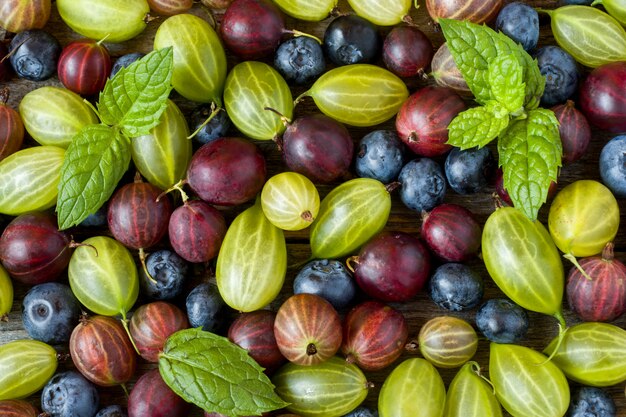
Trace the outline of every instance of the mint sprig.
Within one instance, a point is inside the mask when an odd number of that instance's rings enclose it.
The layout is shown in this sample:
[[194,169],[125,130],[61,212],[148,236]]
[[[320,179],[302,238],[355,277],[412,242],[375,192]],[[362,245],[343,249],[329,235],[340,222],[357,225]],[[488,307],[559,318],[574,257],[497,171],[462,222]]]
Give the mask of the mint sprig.
[[171,389],[185,400],[192,403],[209,412],[217,412],[228,416],[257,415],[282,408],[288,405],[274,392],[274,386],[258,364],[250,357],[246,351],[223,337],[196,328],[178,331],[169,337],[159,358],[159,371],[164,381]]
[[73,139],[66,152],[61,171],[56,208],[59,227],[62,230],[78,224],[91,214],[97,211],[109,198],[129,165],[131,157],[131,149],[130,138],[148,134],[159,122],[161,116],[166,107],[166,102],[172,88],[171,81],[173,62],[173,54],[172,47],[154,51],[119,72],[107,82],[97,105],[102,124],[85,126]]
[[504,184],[515,206],[521,210],[532,220],[536,220],[540,206],[546,201],[549,184],[557,178],[558,170],[561,165],[562,147],[556,118],[550,110],[537,108],[545,87],[545,79],[541,74],[537,64],[523,48],[505,35],[494,31],[488,27],[467,22],[448,19],[438,19],[454,60],[480,106],[461,113],[449,124],[449,144],[465,149],[484,146],[498,137],[499,163],[504,172]]

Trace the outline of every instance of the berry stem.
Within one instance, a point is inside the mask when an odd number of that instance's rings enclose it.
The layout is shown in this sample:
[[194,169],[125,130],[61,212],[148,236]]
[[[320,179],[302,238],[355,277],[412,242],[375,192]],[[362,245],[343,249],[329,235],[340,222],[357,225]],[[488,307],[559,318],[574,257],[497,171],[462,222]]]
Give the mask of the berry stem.
[[197,135],[218,113],[219,111],[223,110],[221,106],[217,106],[214,101],[211,104],[211,112],[207,119],[194,131],[191,135],[187,136],[187,139],[191,139]]
[[575,256],[574,257],[571,253],[563,254],[564,258],[565,258],[569,260],[580,272],[587,280],[592,281],[592,279],[581,266],[577,260]]
[[299,31],[299,30],[292,29],[290,30],[285,30],[284,33],[292,34],[296,37],[302,36],[311,38],[313,39],[321,45],[322,45],[323,42],[318,37],[314,36],[314,35]]
[[128,321],[129,321],[126,316],[126,312],[124,311],[122,312],[121,313],[122,317],[121,321],[124,328],[128,336],[130,341],[136,352],[140,357],[142,355],[141,354],[138,349],[132,336],[129,328]]

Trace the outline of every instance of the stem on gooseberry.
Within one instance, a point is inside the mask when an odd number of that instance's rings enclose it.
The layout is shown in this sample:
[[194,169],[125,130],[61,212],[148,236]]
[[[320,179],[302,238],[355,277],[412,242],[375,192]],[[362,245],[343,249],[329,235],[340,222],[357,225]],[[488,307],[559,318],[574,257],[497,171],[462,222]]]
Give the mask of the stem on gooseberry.
[[124,328],[129,338],[131,343],[135,350],[137,354],[141,356],[141,354],[138,349],[132,336],[128,325],[128,321],[129,321],[126,316],[126,312],[122,311],[121,313],[122,317],[121,321]]
[[419,350],[419,342],[416,340],[410,340],[405,346],[405,350],[409,353],[414,354],[418,352]]
[[157,284],[157,282],[148,271],[146,263],[146,255],[144,249],[145,248],[139,248],[139,258],[144,272],[148,279],[155,284]]
[[494,396],[496,392],[496,391],[495,387],[491,381],[480,372],[481,369],[478,363],[474,361],[467,362],[470,366],[472,371],[473,372],[491,386]]
[[306,97],[310,95],[310,90],[307,90],[298,96],[294,101],[294,107],[302,100]]
[[106,34],[103,38],[96,42],[96,45],[100,46],[107,38],[111,36],[111,33],[107,33],[109,34]]
[[273,108],[269,107],[265,106],[267,107],[264,107],[264,110],[273,112],[274,113],[280,117],[282,123],[287,127],[292,121],[277,110]]
[[319,38],[314,35],[303,32],[300,31],[295,29],[292,29],[288,30],[286,29],[282,31],[284,32],[282,33],[291,34],[296,37],[302,36],[307,37],[313,39],[321,45],[322,45],[323,42]]
[[544,364],[549,362],[555,356],[561,345],[568,328],[567,326],[561,310],[559,310],[553,315],[558,321],[559,328],[559,332],[556,345],[554,349],[551,353],[546,360],[536,365],[537,366],[545,365]]
[[98,118],[98,119],[102,119],[98,111],[94,105],[89,101],[87,99],[83,99],[83,102],[87,104],[90,109],[95,113]]
[[569,260],[580,272],[587,280],[592,281],[592,279],[584,270],[580,265],[575,257],[571,253],[563,254],[564,258],[565,258]]
[[350,256],[346,261],[346,265],[349,270],[353,273],[355,272],[355,267],[352,265],[353,263],[357,265],[360,263],[358,261],[359,257],[357,256]]
[[68,245],[69,248],[74,249],[78,247],[88,247],[94,250],[96,254],[96,257],[98,257],[98,251],[96,247],[90,244],[74,242],[73,238],[72,236],[70,242]]
[[207,119],[194,131],[191,135],[187,136],[187,139],[191,139],[197,135],[217,114],[219,111],[223,110],[221,106],[216,106],[215,102],[211,102],[211,112]]
[[159,202],[161,198],[162,198],[169,193],[175,190],[177,190],[181,195],[181,199],[182,197],[183,204],[187,202],[189,198],[182,188],[186,183],[187,185],[187,180],[185,179],[181,179],[181,180],[163,192],[156,198],[156,202]]
[[611,262],[614,258],[614,243],[612,242],[608,242],[603,249],[602,254],[602,260],[607,262]]
[[305,210],[307,211],[302,212],[300,216],[304,221],[308,222],[312,222],[314,219],[312,214],[309,210]]

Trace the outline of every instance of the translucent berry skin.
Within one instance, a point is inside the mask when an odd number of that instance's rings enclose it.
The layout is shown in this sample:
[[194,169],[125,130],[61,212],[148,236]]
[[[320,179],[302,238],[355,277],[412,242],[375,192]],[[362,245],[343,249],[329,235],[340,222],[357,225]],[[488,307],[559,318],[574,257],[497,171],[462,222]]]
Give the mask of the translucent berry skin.
[[387,35],[383,44],[383,60],[388,69],[401,77],[421,76],[430,64],[434,54],[433,46],[429,38],[420,30],[414,26],[397,26]]
[[241,314],[231,325],[228,331],[228,336],[229,340],[247,351],[251,357],[270,372],[278,368],[286,360],[278,348],[274,334],[274,323],[276,315],[274,312],[267,310],[259,310],[253,312]]
[[370,296],[383,301],[392,302],[408,301],[420,291],[427,281],[430,271],[430,255],[424,244],[415,237],[403,232],[383,232],[368,242],[361,250],[357,259],[353,261],[356,281],[361,289]]
[[472,213],[463,207],[455,204],[443,204],[434,208],[431,212],[424,214],[421,234],[431,250],[440,258],[449,262],[460,262],[468,260],[477,255],[481,244],[482,231],[480,225],[475,219]]
[[563,148],[562,163],[568,164],[576,161],[585,155],[589,144],[591,140],[591,130],[588,122],[585,116],[574,107],[573,101],[569,100],[563,105],[558,105],[550,109],[554,112],[559,124],[559,131]]
[[616,133],[621,133],[626,131],[626,97],[615,92],[626,90],[626,62],[613,62],[615,63],[606,64],[596,68],[589,74],[581,85],[579,92],[579,101],[581,110],[591,124],[601,129]]
[[191,405],[185,401],[170,389],[161,377],[158,369],[153,369],[148,371],[139,378],[133,387],[128,398],[128,414],[132,417],[136,416],[165,417],[183,417],[187,415]]
[[64,48],[59,58],[57,70],[60,80],[66,88],[78,94],[86,96],[93,95],[103,90],[107,80],[110,75],[112,67],[110,56],[108,51],[105,46],[91,39],[84,39],[72,42]]
[[116,239],[126,246],[133,249],[149,248],[157,244],[166,234],[172,210],[172,204],[167,196],[157,200],[161,193],[160,189],[150,183],[140,182],[135,182],[124,186],[115,193],[109,202],[107,216],[107,220],[110,231]]

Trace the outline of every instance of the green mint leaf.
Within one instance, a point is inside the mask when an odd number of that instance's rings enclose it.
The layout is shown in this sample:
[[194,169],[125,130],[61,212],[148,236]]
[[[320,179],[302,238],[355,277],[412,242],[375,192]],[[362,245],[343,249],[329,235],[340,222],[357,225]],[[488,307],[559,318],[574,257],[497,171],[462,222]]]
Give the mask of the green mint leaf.
[[99,95],[98,109],[102,122],[108,125],[120,127],[127,137],[135,137],[148,134],[160,121],[160,117],[166,107],[166,101],[172,88],[171,82],[173,63],[173,49],[169,47],[154,51],[119,72],[107,82],[104,89]]
[[168,338],[159,359],[159,371],[167,385],[182,398],[209,412],[216,412],[230,416],[256,415],[288,406],[274,391],[274,386],[258,364],[242,349],[225,338],[197,328],[178,331]]
[[507,36],[496,32],[487,26],[475,24],[470,22],[439,18],[438,22],[441,27],[451,53],[457,66],[475,97],[477,102],[484,105],[487,101],[495,99],[492,95],[488,77],[489,63],[498,56],[509,55],[514,56],[523,68],[523,80],[525,84],[524,105],[526,109],[530,110],[538,107],[545,85],[545,80],[541,74],[537,64],[524,49]]
[[500,103],[511,113],[520,111],[523,107],[525,95],[525,84],[523,80],[523,67],[515,57],[511,55],[502,55],[490,61],[488,69],[488,78],[494,100]]
[[447,143],[462,149],[485,146],[499,135],[509,125],[509,119],[508,110],[499,103],[494,101],[489,101],[486,106],[471,108],[457,115],[448,126],[449,132],[448,134],[449,138]]
[[558,128],[558,121],[552,111],[540,108],[530,111],[526,119],[515,121],[500,137],[498,144],[499,156],[504,175],[504,186],[511,198],[515,207],[523,211],[531,220],[535,220],[541,206],[546,200],[549,186],[552,181],[557,179],[558,170],[561,165],[562,145]]
[[95,212],[109,199],[120,179],[128,168],[131,157],[130,142],[119,131],[104,125],[88,125],[79,132],[73,139],[66,152],[62,167],[56,208],[58,219],[59,228],[63,230],[79,223],[89,215]]

